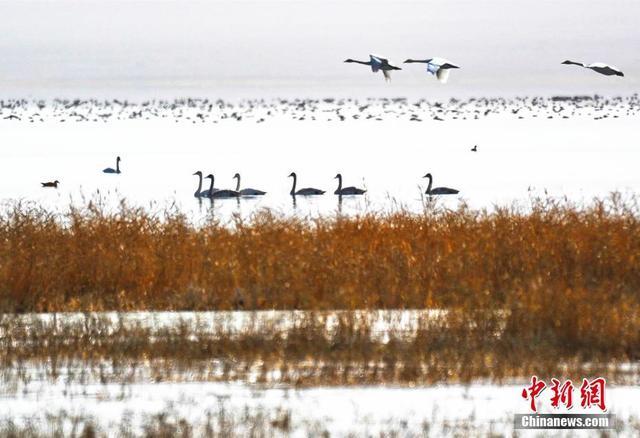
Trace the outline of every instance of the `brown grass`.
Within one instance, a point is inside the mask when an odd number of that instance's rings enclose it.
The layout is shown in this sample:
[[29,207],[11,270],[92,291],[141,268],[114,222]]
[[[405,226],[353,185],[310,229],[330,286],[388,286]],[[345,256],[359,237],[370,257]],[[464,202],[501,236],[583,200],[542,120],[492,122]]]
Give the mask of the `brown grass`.
[[[116,336],[91,326],[57,335],[44,329],[39,339],[28,326],[24,333],[9,324],[3,333],[4,366],[43,358],[45,362],[71,360],[143,362],[150,358],[155,363],[183,361],[186,368],[217,359],[230,366],[225,378],[247,378],[243,372],[262,362],[265,374],[280,367],[283,381],[299,384],[460,381],[482,378],[500,379],[537,374],[541,376],[604,371],[609,364],[637,360],[640,349],[640,231],[637,206],[614,197],[585,208],[551,201],[535,202],[527,212],[512,208],[487,211],[427,209],[420,215],[403,212],[347,218],[299,219],[280,217],[268,212],[225,226],[212,220],[195,227],[182,213],[155,215],[124,205],[114,214],[91,205],[59,217],[43,210],[17,205],[0,217],[0,301],[5,312],[161,309],[310,309],[448,308],[448,316],[435,327],[426,322],[412,339],[393,338],[387,343],[371,341],[366,328],[347,318],[337,336],[331,338],[312,320],[284,333],[269,329],[259,336],[209,338],[188,330],[175,334],[129,332]],[[584,371],[586,362],[596,368]]]
[[18,203],[0,215],[0,310],[8,312],[159,309],[172,310],[258,309],[467,308],[521,308],[524,316],[542,307],[556,310],[548,315],[573,313],[578,331],[584,307],[617,308],[626,315],[637,306],[640,281],[640,223],[636,208],[615,200],[583,208],[547,201],[534,204],[528,213],[511,207],[479,212],[463,207],[455,211],[428,209],[423,213],[368,214],[351,218],[296,219],[263,212],[246,221],[236,219],[230,227],[213,220],[195,227],[183,213],[175,212],[157,215],[123,204],[118,212],[108,213],[94,204],[60,215]]

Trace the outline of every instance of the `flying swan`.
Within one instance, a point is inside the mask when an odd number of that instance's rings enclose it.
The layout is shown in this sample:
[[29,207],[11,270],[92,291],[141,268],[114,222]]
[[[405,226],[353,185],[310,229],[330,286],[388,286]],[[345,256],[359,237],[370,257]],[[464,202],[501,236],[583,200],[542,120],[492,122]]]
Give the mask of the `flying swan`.
[[590,69],[596,72],[606,76],[619,76],[623,77],[624,75],[622,71],[615,67],[604,63],[598,62],[587,65],[583,63],[579,62],[569,61],[571,60],[566,60],[561,63],[564,65],[575,65],[580,66],[584,68]]
[[401,70],[401,68],[394,66],[389,63],[388,59],[375,55],[369,55],[370,59],[368,62],[355,60],[349,58],[343,62],[348,63],[356,63],[370,66],[373,73],[375,73],[381,70],[383,74],[386,81],[390,81],[390,70]]
[[442,83],[446,83],[448,79],[450,69],[459,69],[460,67],[451,63],[447,60],[443,58],[436,57],[433,58],[422,60],[407,59],[404,63],[425,63],[427,68],[427,72],[433,75]]

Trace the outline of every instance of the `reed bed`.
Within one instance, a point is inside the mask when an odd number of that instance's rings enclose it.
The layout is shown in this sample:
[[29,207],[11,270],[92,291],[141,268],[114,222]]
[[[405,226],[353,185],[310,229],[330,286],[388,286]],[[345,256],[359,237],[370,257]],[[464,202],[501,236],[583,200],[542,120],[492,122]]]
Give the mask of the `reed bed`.
[[542,376],[565,376],[579,379],[584,376],[606,375],[610,383],[628,384],[637,380],[637,367],[628,367],[629,356],[614,349],[595,352],[582,344],[564,345],[553,335],[541,339],[528,338],[519,332],[505,331],[504,315],[470,314],[420,315],[410,331],[391,331],[383,338],[375,338],[369,317],[348,312],[333,316],[330,330],[327,321],[330,316],[311,313],[298,317],[291,327],[262,326],[256,330],[232,331],[225,327],[207,332],[200,325],[180,322],[171,327],[145,327],[140,324],[130,326],[96,315],[87,315],[81,320],[67,321],[63,318],[48,323],[5,315],[0,322],[0,381],[5,392],[14,393],[28,389],[32,382],[64,382],[64,386],[75,385],[175,381],[221,382],[236,381],[268,386],[284,384],[293,386],[387,384],[406,385],[442,383],[466,383],[481,379],[503,382],[536,374]]
[[123,204],[117,211],[108,211],[95,202],[58,215],[36,206],[19,203],[6,208],[0,215],[0,311],[9,312],[176,310],[282,309],[331,310],[337,309],[508,308],[528,314],[553,305],[549,317],[564,313],[591,320],[598,315],[583,315],[592,306],[602,310],[615,307],[627,316],[636,308],[640,277],[640,224],[637,205],[614,198],[584,207],[550,200],[534,202],[527,210],[514,207],[475,211],[463,205],[455,211],[427,207],[422,215],[403,212],[342,217],[300,219],[263,211],[244,221],[237,217],[230,225],[212,218],[197,226],[178,210],[157,214]]
[[[122,204],[118,211],[109,212],[93,204],[58,215],[36,207],[15,204],[0,217],[0,303],[4,312],[1,360],[8,375],[30,361],[46,363],[49,371],[59,364],[81,363],[105,377],[105,360],[115,370],[134,370],[145,364],[155,380],[171,379],[173,369],[199,370],[209,379],[308,384],[419,383],[487,379],[499,380],[532,375],[589,375],[599,372],[622,381],[617,365],[638,361],[640,348],[640,235],[637,203],[614,197],[581,207],[562,201],[536,201],[525,210],[514,207],[475,212],[464,206],[452,211],[428,206],[423,214],[397,213],[309,219],[282,217],[266,210],[246,222],[238,218],[226,225],[212,218],[196,226],[181,212],[152,213]],[[27,312],[165,310],[227,310],[306,309],[311,316],[284,330],[266,326],[260,333],[206,334],[194,326],[180,325],[174,331],[119,327],[89,316],[84,323],[60,329],[23,323],[15,314]],[[410,337],[392,333],[386,341],[372,338],[371,325],[357,318],[355,309],[441,309],[444,316],[435,319],[425,315]],[[348,310],[339,319],[338,328],[329,333],[324,320],[313,313],[337,309]]]

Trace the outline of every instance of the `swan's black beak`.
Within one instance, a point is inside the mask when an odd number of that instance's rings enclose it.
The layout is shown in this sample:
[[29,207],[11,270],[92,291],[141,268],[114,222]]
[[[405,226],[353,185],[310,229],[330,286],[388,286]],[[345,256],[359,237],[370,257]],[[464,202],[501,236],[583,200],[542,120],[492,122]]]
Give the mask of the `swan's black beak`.
[[295,175],[292,173],[288,175],[288,177],[292,177]]

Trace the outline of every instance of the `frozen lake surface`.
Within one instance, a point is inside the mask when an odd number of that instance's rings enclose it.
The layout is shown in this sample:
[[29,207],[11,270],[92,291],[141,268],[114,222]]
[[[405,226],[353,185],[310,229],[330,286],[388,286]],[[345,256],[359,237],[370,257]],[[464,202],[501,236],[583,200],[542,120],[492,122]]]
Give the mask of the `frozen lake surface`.
[[[526,378],[509,380],[499,383],[479,381],[466,385],[452,383],[427,386],[341,386],[295,387],[280,383],[263,384],[252,378],[230,381],[211,381],[197,371],[200,366],[176,368],[161,381],[155,381],[152,364],[144,360],[124,376],[112,374],[110,358],[103,358],[103,364],[62,361],[55,366],[56,373],[52,375],[51,364],[27,361],[4,368],[0,382],[0,418],[4,425],[29,426],[46,430],[54,426],[70,433],[73,426],[89,421],[101,431],[115,435],[126,429],[138,434],[159,421],[169,424],[188,423],[197,434],[209,425],[216,431],[225,425],[239,435],[249,434],[252,428],[298,437],[328,433],[332,436],[398,434],[402,436],[484,436],[488,434],[511,435],[513,431],[513,414],[529,412],[529,402],[521,397],[522,389],[529,384]],[[129,327],[171,328],[185,323],[206,334],[219,329],[249,333],[261,331],[262,325],[285,330],[297,319],[309,312],[201,312],[61,313],[56,315],[59,333],[65,333],[64,324],[81,323],[86,316],[102,318]],[[636,436],[638,431],[640,392],[637,386],[608,384],[606,390],[607,412],[616,415],[617,436]],[[392,329],[395,333],[410,330],[416,318],[427,313],[432,317],[441,316],[439,311],[365,311],[356,312],[372,321],[372,337],[377,337]],[[54,324],[53,314],[30,314],[18,317],[26,324]],[[554,413],[548,391],[538,399],[539,413]],[[601,413],[581,408],[577,392],[571,413]],[[590,436],[590,432],[580,433],[573,430],[570,436]],[[535,431],[526,431],[520,436],[541,436]],[[637,369],[636,364],[621,364],[630,370]],[[565,435],[554,432],[544,436]]]
[[[132,204],[158,210],[176,205],[195,218],[211,213],[227,219],[233,212],[246,216],[264,207],[288,214],[334,214],[340,207],[343,213],[400,209],[422,211],[426,181],[422,176],[428,172],[434,174],[434,186],[442,185],[459,189],[461,194],[439,199],[442,205],[453,208],[463,201],[476,208],[517,203],[527,207],[532,197],[563,197],[581,203],[608,196],[611,192],[634,193],[639,186],[640,132],[636,128],[640,106],[636,95],[617,99],[484,99],[465,101],[352,100],[242,101],[233,103],[207,100],[135,103],[78,101],[5,103],[0,114],[0,145],[0,157],[6,169],[0,176],[1,199],[35,201],[50,208],[65,209],[71,201],[79,205],[99,192],[108,205],[116,206],[122,197]],[[265,197],[200,203],[193,196],[197,183],[196,170],[215,174],[218,188],[234,188],[236,171],[242,175],[242,185],[268,191]],[[346,184],[367,188],[365,197],[344,197],[341,206],[334,194],[336,173],[341,171]],[[324,196],[291,200],[291,171],[298,172],[298,188],[310,186],[328,191]],[[116,154],[122,157],[122,175],[102,174],[103,167],[114,167]],[[59,190],[41,189],[40,181],[61,180]],[[475,144],[479,152],[470,151]]]
[[[115,433],[123,420],[128,418],[132,429],[138,431],[154,416],[164,413],[169,422],[183,419],[200,429],[210,415],[214,417],[223,415],[235,423],[234,432],[243,436],[252,425],[247,419],[263,415],[272,424],[285,414],[289,420],[289,435],[302,437],[327,431],[332,436],[365,435],[396,431],[403,436],[422,435],[426,429],[431,436],[458,435],[485,436],[491,432],[501,435],[513,434],[513,413],[528,413],[528,402],[519,395],[527,383],[496,385],[481,383],[469,385],[438,385],[429,387],[320,387],[303,389],[267,388],[239,383],[213,383],[209,382],[157,383],[67,385],[62,381],[55,384],[32,382],[26,390],[4,395],[0,398],[0,419],[11,418],[14,423],[23,424],[28,420],[35,424],[46,424],[47,415],[55,416],[63,412],[70,417],[91,418],[104,430]],[[608,412],[615,414],[619,422],[620,436],[635,436],[638,418],[639,389],[633,386],[607,387]],[[554,413],[547,400],[540,403],[540,413]],[[570,413],[589,412],[577,405]],[[538,431],[530,431],[521,436],[540,436]],[[571,436],[590,436],[589,432],[582,434],[573,430]],[[560,430],[546,435],[558,435]]]

